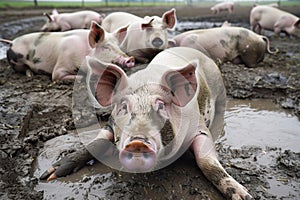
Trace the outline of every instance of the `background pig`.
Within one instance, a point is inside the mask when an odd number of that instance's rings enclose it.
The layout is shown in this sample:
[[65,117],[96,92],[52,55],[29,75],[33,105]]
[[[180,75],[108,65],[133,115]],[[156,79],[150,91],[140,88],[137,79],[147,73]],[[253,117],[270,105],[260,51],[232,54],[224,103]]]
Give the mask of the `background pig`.
[[[225,90],[220,71],[214,62],[199,51],[184,47],[175,47],[164,51],[158,54],[145,69],[137,72],[129,77],[117,66],[103,63],[93,58],[88,58],[88,68],[87,85],[93,100],[100,108],[113,107],[110,121],[106,127],[100,130],[100,134],[88,145],[86,151],[80,150],[64,158],[53,165],[40,178],[49,180],[70,173],[93,156],[97,158],[107,152],[108,139],[116,143],[116,148],[112,148],[113,161],[117,155],[119,160],[116,164],[121,164],[123,170],[130,172],[146,172],[158,169],[169,164],[180,156],[190,147],[194,152],[198,165],[209,180],[229,199],[252,199],[246,189],[235,180],[226,172],[217,159],[213,141],[222,131],[226,97]],[[96,85],[97,102],[89,87],[90,83],[89,79],[93,70],[100,77]],[[173,131],[173,140],[169,143],[163,142],[164,128],[169,123]]]
[[[269,50],[269,41],[267,37],[258,35],[255,33],[245,28],[225,26],[221,27],[208,29],[194,30],[182,33],[174,37],[169,43],[173,46],[181,46],[190,47],[201,51],[216,61],[226,62],[227,61],[237,64],[244,64],[249,67],[253,67],[258,63],[263,60],[265,52],[273,54],[276,53]],[[213,40],[211,39],[212,35],[215,36]]]
[[33,33],[21,36],[12,41],[8,50],[7,51],[7,58],[9,63],[16,71],[23,72],[27,71],[29,69],[36,73],[43,73],[52,74],[52,81],[56,80],[75,79],[78,69],[82,65],[85,58],[88,55],[107,62],[114,62],[124,67],[132,67],[134,64],[134,57],[129,57],[120,50],[117,40],[114,35],[117,34],[106,33],[102,27],[93,21],[90,30],[74,30],[65,32],[47,33]]
[[91,21],[94,21],[101,25],[104,15],[100,15],[99,13],[92,11],[84,10],[86,11],[81,11],[70,13],[63,13],[59,14],[57,10],[55,8],[52,12],[52,16],[47,13],[43,13],[48,17],[48,21],[44,24],[40,31],[64,31],[74,29],[87,29],[91,26]]
[[210,9],[214,14],[218,14],[223,11],[229,11],[227,12],[232,13],[234,9],[234,2],[221,2],[223,3],[219,3],[210,8]]
[[260,34],[262,29],[270,30],[275,32],[275,34],[279,35],[281,31],[282,32],[286,33],[288,35],[293,35],[299,37],[300,37],[300,19],[296,16],[287,12],[281,10],[274,7],[268,6],[257,6],[253,8],[252,9],[250,15],[250,20],[251,30],[255,31]]
[[102,25],[106,30],[110,32],[115,31],[123,28],[124,33],[122,34],[124,39],[120,43],[121,49],[129,55],[134,56],[136,60],[143,63],[148,62],[159,52],[167,48],[168,44],[168,29],[173,29],[176,24],[176,20],[175,9],[171,9],[163,14],[162,17],[153,16],[149,18],[149,16],[142,18],[136,16],[128,13],[120,12],[113,13],[109,15],[103,20]]

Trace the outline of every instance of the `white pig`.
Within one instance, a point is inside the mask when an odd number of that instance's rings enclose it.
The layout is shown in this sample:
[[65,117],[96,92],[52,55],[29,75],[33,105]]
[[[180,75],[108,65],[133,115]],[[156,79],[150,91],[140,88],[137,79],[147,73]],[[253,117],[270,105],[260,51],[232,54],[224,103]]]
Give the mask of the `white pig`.
[[250,15],[250,20],[251,30],[255,31],[260,34],[261,34],[261,30],[264,29],[274,31],[276,35],[279,35],[281,31],[282,32],[286,33],[288,35],[293,35],[297,37],[300,37],[300,20],[297,16],[274,7],[260,5],[262,6],[257,6],[253,8],[252,9]]
[[[19,72],[26,72],[30,70],[36,73],[41,73],[52,74],[52,80],[54,81],[58,80],[75,79],[79,68],[84,62],[86,56],[89,55],[105,62],[111,62],[119,64],[123,67],[130,67],[134,66],[134,58],[128,56],[120,50],[116,37],[117,33],[108,33],[99,25],[93,21],[90,30],[73,30],[64,32],[42,33],[33,33],[24,35],[17,38],[10,42],[10,46],[7,52],[7,59],[12,68]],[[8,42],[4,40],[0,40],[1,41]]]
[[[101,129],[99,134],[84,150],[82,149],[61,159],[46,171],[40,178],[50,180],[57,177],[67,175],[93,157],[102,159],[104,154],[109,152],[109,140],[115,142],[116,146],[115,152],[111,155],[113,162],[117,159],[123,170],[129,172],[147,172],[165,167],[182,155],[187,149],[191,148],[195,155],[196,162],[207,178],[229,199],[248,199],[252,198],[245,188],[226,172],[218,160],[214,145],[214,140],[223,130],[225,104],[226,100],[225,89],[220,71],[214,62],[199,51],[184,47],[176,47],[165,50],[157,55],[144,70],[140,70],[129,77],[117,66],[103,63],[93,58],[88,59],[89,72],[87,78],[87,83],[92,99],[98,107],[103,108],[113,106],[110,123],[105,128]],[[93,70],[99,76],[99,80],[96,84],[97,102],[89,87],[90,83],[89,78]],[[163,128],[166,124],[170,124],[174,139],[169,143],[164,143],[163,138],[166,133]]]
[[221,2],[223,3],[219,3],[210,8],[210,9],[214,14],[218,14],[223,11],[229,11],[227,12],[232,13],[234,9],[234,2]]
[[94,11],[85,10],[83,11],[79,11],[71,13],[59,13],[55,8],[52,12],[52,15],[47,14],[49,13],[44,13],[44,14],[48,19],[41,29],[41,31],[65,31],[75,29],[87,29],[91,26],[91,21],[94,21],[101,25],[104,15],[100,15],[100,14]]
[[244,64],[249,67],[254,67],[258,63],[262,61],[266,52],[273,54],[277,53],[271,51],[269,45],[269,40],[267,37],[259,35],[245,28],[239,27],[222,26],[221,27],[206,29],[193,30],[182,33],[176,36],[169,41],[169,46],[181,46],[190,47],[198,50],[204,53],[209,56],[216,61],[227,62],[227,61],[231,62],[235,64]]
[[133,15],[129,13],[119,12],[111,13],[103,20],[102,24],[103,28],[109,32],[125,27],[123,35],[124,38],[120,44],[122,50],[129,55],[134,56],[136,60],[142,63],[146,63],[150,61],[157,53],[167,48],[168,44],[168,30],[174,28],[176,24],[176,18],[175,9],[171,9],[163,14],[162,17],[154,16],[147,16],[143,18]]

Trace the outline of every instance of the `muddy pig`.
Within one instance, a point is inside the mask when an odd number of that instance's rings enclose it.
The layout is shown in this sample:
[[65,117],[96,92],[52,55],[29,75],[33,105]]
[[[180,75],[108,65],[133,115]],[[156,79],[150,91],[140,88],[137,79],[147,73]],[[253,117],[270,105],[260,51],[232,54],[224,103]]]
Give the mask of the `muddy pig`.
[[142,63],[146,63],[150,61],[156,54],[162,50],[166,49],[168,45],[168,30],[172,29],[175,27],[177,19],[176,20],[175,8],[165,12],[162,17],[154,16],[147,16],[143,18],[130,14],[131,13],[119,12],[111,13],[103,20],[102,25],[108,32],[114,31],[122,27],[126,27],[123,34],[124,38],[120,44],[121,49],[129,55],[134,56],[136,60]]
[[87,10],[74,12],[72,13],[60,13],[60,15],[56,9],[52,10],[52,15],[47,14],[49,13],[44,13],[45,16],[47,16],[48,20],[45,24],[41,29],[41,31],[65,31],[75,29],[87,29],[91,26],[91,21],[94,21],[101,25],[104,15],[100,15],[99,13],[92,11]]
[[[269,47],[269,41],[267,37],[259,35],[245,28],[237,27],[224,26],[215,28],[188,31],[180,34],[169,40],[169,46],[181,46],[190,47],[201,51],[212,58],[213,60],[218,61],[225,62],[229,61],[235,64],[244,64],[249,67],[254,67],[258,63],[263,60],[265,52],[275,55],[276,51],[271,51]],[[210,39],[213,37],[215,39]]]
[[[85,150],[81,149],[65,157],[56,163],[43,174],[40,178],[50,180],[72,172],[94,156],[102,161],[103,154],[112,151],[111,155],[118,160],[113,167],[120,165],[120,169],[127,172],[142,173],[157,170],[168,165],[179,157],[189,148],[193,150],[197,164],[209,180],[229,199],[251,199],[250,193],[226,172],[218,160],[214,145],[214,141],[223,130],[226,93],[221,74],[215,63],[201,52],[191,48],[183,47],[176,47],[165,50],[157,55],[144,70],[140,70],[128,77],[118,66],[104,63],[93,58],[88,58],[88,68],[87,85],[90,85],[91,70],[99,76],[96,86],[97,101],[89,87],[88,88],[93,102],[100,108],[113,107],[110,121],[93,141],[86,146]],[[173,139],[168,142],[164,141],[165,125],[170,125],[172,131]],[[108,150],[108,141],[112,141],[112,149]]]
[[214,14],[218,14],[223,11],[229,11],[227,12],[232,13],[234,9],[234,2],[221,2],[223,3],[219,3],[210,8],[210,9]]
[[[73,30],[64,32],[42,33],[31,33],[19,37],[10,42],[10,46],[7,51],[7,59],[12,68],[19,72],[28,72],[52,74],[52,80],[71,80],[76,78],[79,67],[83,64],[86,56],[89,55],[105,62],[112,62],[120,65],[123,67],[130,67],[134,66],[134,58],[128,56],[120,50],[116,37],[117,33],[108,33],[99,25],[93,21],[90,30]],[[5,42],[2,38],[0,41]]]
[[300,37],[300,20],[298,17],[294,15],[274,7],[260,5],[262,6],[257,6],[253,8],[252,9],[250,15],[250,20],[251,30],[255,31],[260,34],[261,34],[262,29],[270,30],[275,32],[276,35],[278,35],[282,32],[286,34],[287,35],[293,35],[297,37]]

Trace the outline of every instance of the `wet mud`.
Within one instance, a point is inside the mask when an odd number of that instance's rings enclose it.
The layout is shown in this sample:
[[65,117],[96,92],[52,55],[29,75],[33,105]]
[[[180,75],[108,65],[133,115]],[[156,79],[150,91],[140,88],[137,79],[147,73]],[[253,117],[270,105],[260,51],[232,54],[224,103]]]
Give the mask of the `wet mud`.
[[[86,167],[74,174],[51,182],[39,181],[38,178],[43,170],[59,157],[75,150],[82,145],[79,139],[75,124],[83,124],[80,128],[87,127],[94,130],[97,120],[90,115],[94,110],[85,97],[80,100],[79,115],[72,113],[73,83],[54,83],[47,75],[37,75],[30,77],[14,72],[4,58],[0,62],[0,199],[210,199],[215,200],[224,199],[218,191],[204,176],[197,166],[192,153],[188,151],[179,159],[166,168],[146,174],[133,174],[116,171],[98,162]],[[216,143],[219,159],[229,174],[248,189],[255,199],[286,199],[291,200],[300,198],[300,151],[299,147],[300,139],[299,131],[300,101],[300,59],[299,38],[277,37],[270,32],[265,32],[269,37],[273,49],[280,49],[276,56],[266,55],[264,60],[254,68],[248,68],[243,65],[236,65],[229,63],[219,64],[223,77],[229,99],[225,119],[225,133]],[[250,7],[239,7],[233,15],[210,15],[208,8],[185,7],[176,9],[180,26],[175,30],[179,32],[196,27],[219,26],[223,21],[227,20],[235,25],[247,27]],[[0,15],[6,15],[5,21],[1,16],[0,35],[8,39],[12,39],[21,34],[38,31],[44,21],[39,15],[45,11],[52,11],[44,8],[39,10],[30,8],[26,11],[16,10],[15,15],[9,10],[3,10]],[[120,9],[141,15],[159,15],[169,8],[162,7],[149,9],[125,8]],[[286,8],[300,17],[299,8],[292,7]],[[97,10],[107,12],[118,10],[106,8]],[[105,119],[106,115],[98,114],[99,119]],[[206,26],[201,23],[197,25],[201,21],[206,21]]]

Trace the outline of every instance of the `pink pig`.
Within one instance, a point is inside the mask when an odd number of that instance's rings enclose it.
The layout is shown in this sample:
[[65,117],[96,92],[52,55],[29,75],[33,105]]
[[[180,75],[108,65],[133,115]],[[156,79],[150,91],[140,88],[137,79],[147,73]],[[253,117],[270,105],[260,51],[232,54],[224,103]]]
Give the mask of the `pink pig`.
[[73,80],[77,77],[77,72],[82,65],[80,69],[84,71],[85,67],[85,57],[88,55],[108,63],[115,63],[120,65],[123,67],[130,67],[134,66],[134,57],[129,57],[119,49],[117,38],[118,33],[108,33],[99,25],[93,21],[90,30],[74,30],[63,32],[44,33],[40,32],[23,35],[11,41],[0,39],[1,42],[11,43],[7,53],[7,58],[9,63],[15,71],[29,73],[32,71],[38,74],[44,73],[52,75],[52,81],[63,80]]
[[45,24],[41,29],[41,31],[63,31],[75,29],[87,29],[90,27],[91,23],[92,20],[96,21],[99,24],[101,24],[104,17],[104,15],[100,15],[99,13],[92,11],[84,10],[86,11],[81,11],[70,13],[63,13],[59,14],[57,10],[55,8],[52,12],[52,15],[47,14],[49,13],[44,13],[44,15],[48,17],[48,21]]
[[222,2],[224,3],[219,3],[215,5],[212,8],[211,6],[211,11],[215,14],[219,14],[219,12],[224,11],[229,11],[227,12],[232,13],[234,9],[234,3],[232,2]]
[[300,37],[300,19],[296,16],[294,15],[274,7],[261,5],[262,6],[257,6],[253,8],[252,9],[250,15],[250,21],[251,29],[261,34],[261,30],[264,29],[273,31],[278,35],[282,32],[286,33],[288,35],[293,35],[299,37]]

